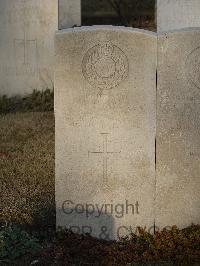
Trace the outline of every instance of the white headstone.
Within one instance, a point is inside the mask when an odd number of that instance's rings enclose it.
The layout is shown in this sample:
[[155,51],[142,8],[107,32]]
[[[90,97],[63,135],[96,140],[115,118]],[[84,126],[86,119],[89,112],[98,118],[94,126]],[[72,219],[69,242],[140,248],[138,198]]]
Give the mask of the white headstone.
[[59,0],[59,29],[66,29],[75,26],[80,26],[81,24],[81,0]]
[[124,27],[86,27],[58,32],[56,36],[55,100],[56,134],[56,187],[57,225],[66,227],[80,233],[89,233],[99,238],[112,239],[128,234],[138,226],[145,226],[149,229],[154,223],[155,169],[155,117],[156,85],[156,47],[157,39],[155,34],[144,31],[122,28]]
[[184,28],[191,27],[200,27],[200,1],[198,0],[157,0],[157,28],[158,32],[171,30]]
[[200,121],[200,31],[193,29],[185,31],[180,31],[164,34],[159,36],[158,49],[158,73],[157,104],[157,147],[156,158],[157,163],[156,200],[156,225],[160,227],[168,226],[174,224],[180,227],[184,227],[190,225],[190,223],[200,223]]
[[40,89],[53,88],[54,36],[58,26],[58,5],[57,0],[2,0],[0,3],[0,82],[0,95],[4,94],[8,95],[23,94],[32,92],[35,89]]

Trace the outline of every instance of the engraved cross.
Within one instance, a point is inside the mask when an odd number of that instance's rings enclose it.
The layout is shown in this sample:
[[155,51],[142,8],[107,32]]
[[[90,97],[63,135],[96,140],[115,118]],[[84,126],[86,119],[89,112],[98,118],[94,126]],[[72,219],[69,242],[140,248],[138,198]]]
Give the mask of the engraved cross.
[[101,151],[88,151],[88,155],[89,157],[90,153],[95,154],[102,155],[103,159],[103,182],[106,183],[107,183],[107,179],[108,179],[107,175],[108,165],[109,154],[117,154],[121,152],[122,151],[118,152],[114,152],[108,151],[107,142],[108,144],[108,137],[109,133],[101,133],[101,134],[103,138],[103,150]]
[[29,39],[27,36],[27,30],[28,22],[27,24],[28,18],[28,16],[26,14],[26,8],[27,0],[23,0],[22,2],[23,6],[23,38],[18,38],[14,39],[15,50],[17,46],[18,47],[22,47],[23,51],[23,56],[22,60],[19,60],[23,63],[22,64],[26,65],[30,64],[28,57],[29,56],[28,54],[30,47],[28,46],[33,46],[36,50],[36,39]]

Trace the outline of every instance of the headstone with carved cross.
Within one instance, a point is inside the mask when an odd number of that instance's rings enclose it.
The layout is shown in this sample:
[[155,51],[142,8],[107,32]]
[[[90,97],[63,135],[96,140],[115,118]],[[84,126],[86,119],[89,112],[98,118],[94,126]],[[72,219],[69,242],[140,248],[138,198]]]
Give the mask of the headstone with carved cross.
[[55,32],[58,28],[58,0],[2,0],[0,3],[0,34],[1,38],[0,43],[0,95],[8,95],[8,96],[29,94],[35,89],[39,90],[52,89],[53,78],[54,50],[54,36]]
[[0,95],[4,95],[12,96],[18,94],[22,95],[30,93],[35,89],[39,90],[52,89],[54,76],[54,39],[55,31],[59,28],[66,28],[81,24],[81,17],[80,0],[1,0],[0,3],[0,87]]
[[105,239],[114,239],[129,234],[139,226],[145,226],[150,229],[154,224],[155,169],[155,137],[156,53],[156,35],[148,32],[108,26],[100,27],[86,27],[60,31],[56,36],[55,101],[56,131],[56,187],[57,225],[65,227],[79,233],[90,233],[94,236]]

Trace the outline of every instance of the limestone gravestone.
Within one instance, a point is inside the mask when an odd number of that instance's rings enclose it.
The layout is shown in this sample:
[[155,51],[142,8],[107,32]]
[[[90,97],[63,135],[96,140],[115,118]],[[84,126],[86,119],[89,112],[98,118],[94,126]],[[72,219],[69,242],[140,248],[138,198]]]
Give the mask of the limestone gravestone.
[[158,32],[171,30],[184,28],[191,27],[200,27],[200,1],[198,0],[157,0],[157,28]]
[[69,28],[75,26],[73,25],[80,26],[81,24],[81,0],[59,0],[59,29],[64,29]]
[[156,70],[157,39],[156,34],[144,31],[123,28],[105,26],[103,27],[86,27],[60,31],[56,34],[55,49],[56,58],[55,79],[55,106],[56,128],[56,189],[57,225],[66,227],[78,233],[90,233],[98,238],[113,239],[126,235],[135,230],[136,226],[145,226],[149,229],[154,223],[155,171],[155,150]]
[[44,89],[53,87],[54,35],[57,28],[58,19],[57,4],[57,0],[46,0],[42,1],[38,0],[2,0],[0,3],[0,33],[1,37],[0,46],[0,95],[4,94],[9,95],[29,93],[33,91],[33,89]]
[[200,223],[200,159],[200,57],[200,30],[190,29],[192,30],[179,31],[163,34],[158,37],[158,73],[157,104],[157,150],[156,154],[157,160],[157,177],[156,188],[157,192],[156,209],[156,224],[160,227],[175,224],[180,227],[184,227],[190,225],[190,223]]
[[[1,0],[0,3],[0,84],[0,95],[5,94],[9,96],[17,94],[22,94],[31,93],[34,89],[43,90],[47,88],[53,89],[54,69],[54,38],[55,32],[58,28],[58,0]],[[74,1],[60,0],[60,20],[59,22],[62,27],[68,27],[80,23],[80,9],[77,4],[81,1]]]

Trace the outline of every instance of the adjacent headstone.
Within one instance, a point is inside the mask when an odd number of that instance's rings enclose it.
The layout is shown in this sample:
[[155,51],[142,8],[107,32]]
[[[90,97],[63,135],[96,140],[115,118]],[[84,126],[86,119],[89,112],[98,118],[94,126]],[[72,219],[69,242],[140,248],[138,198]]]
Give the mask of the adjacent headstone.
[[105,239],[113,239],[128,234],[138,226],[145,226],[150,229],[154,224],[155,169],[155,137],[156,67],[157,39],[155,34],[149,32],[123,28],[124,27],[85,27],[57,32],[56,39],[55,98],[56,136],[56,193],[57,215],[57,226],[63,226],[80,233],[90,233],[94,236]]
[[12,95],[29,93],[33,91],[33,89],[40,89],[53,88],[54,54],[54,38],[55,32],[58,28],[58,5],[57,0],[2,0],[0,3],[0,82],[0,95],[5,94],[9,96]]
[[193,29],[185,31],[179,31],[160,35],[158,41],[158,77],[157,100],[157,150],[156,155],[157,167],[156,165],[157,173],[156,188],[157,192],[156,199],[156,224],[159,228],[175,224],[180,227],[184,227],[190,225],[190,223],[200,223],[200,140],[200,43],[200,31]]
[[59,29],[66,29],[75,26],[80,26],[81,24],[81,0],[59,0]]
[[191,27],[200,27],[200,1],[198,0],[157,0],[157,28],[158,32],[171,30],[184,28]]

